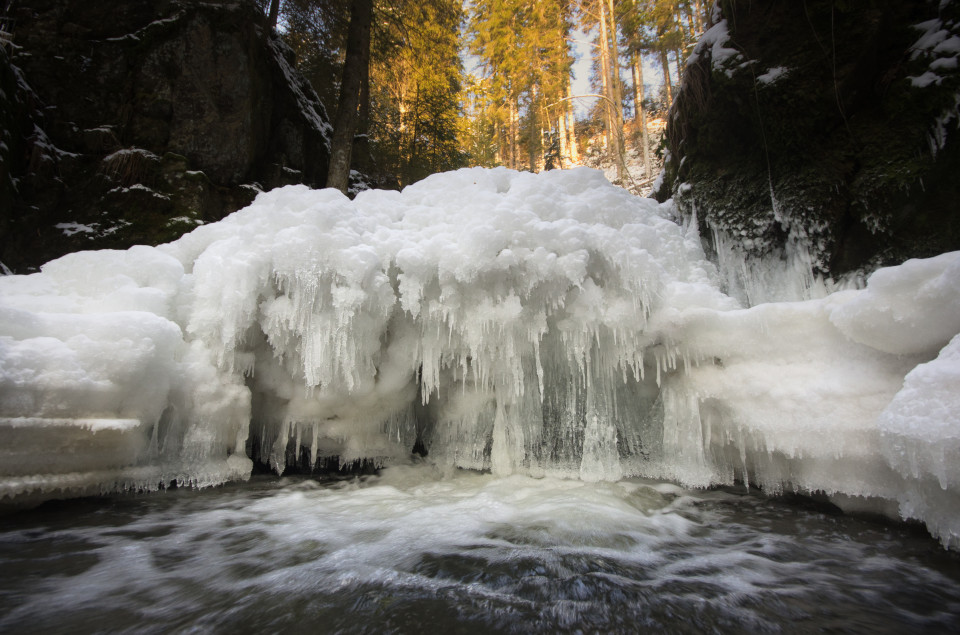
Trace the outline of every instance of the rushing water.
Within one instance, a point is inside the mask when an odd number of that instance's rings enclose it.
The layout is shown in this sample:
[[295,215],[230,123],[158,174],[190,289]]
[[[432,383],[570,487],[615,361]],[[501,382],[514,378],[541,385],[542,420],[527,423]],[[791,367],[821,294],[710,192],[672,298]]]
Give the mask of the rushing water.
[[688,491],[669,484],[633,481],[597,484],[516,476],[505,478],[466,472],[443,476],[425,465],[388,468],[378,476],[331,480],[256,477],[250,483],[202,491],[185,490],[58,503],[0,518],[0,632],[21,632],[439,632],[669,631],[674,632],[836,631],[855,632],[955,631],[960,625],[960,559],[920,532],[906,527],[866,521],[744,493]]

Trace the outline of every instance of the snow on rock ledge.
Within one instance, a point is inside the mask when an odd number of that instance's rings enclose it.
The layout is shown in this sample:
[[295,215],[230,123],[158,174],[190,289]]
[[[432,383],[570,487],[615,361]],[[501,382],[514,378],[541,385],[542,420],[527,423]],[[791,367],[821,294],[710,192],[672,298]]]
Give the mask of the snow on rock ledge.
[[250,207],[161,247],[73,254],[47,264],[38,275],[0,277],[0,447],[0,495],[16,500],[122,488],[154,488],[173,481],[205,485],[248,476],[249,454],[282,471],[290,462],[311,466],[323,459],[384,462],[407,456],[416,445],[442,466],[599,480],[635,476],[667,478],[698,486],[744,479],[775,491],[790,489],[894,500],[905,517],[921,518],[948,546],[960,543],[957,407],[951,400],[957,344],[944,348],[960,329],[956,283],[960,252],[879,271],[864,290],[838,292],[818,300],[762,304],[745,310],[719,291],[716,270],[704,259],[696,231],[670,222],[671,206],[633,197],[590,170],[529,174],[473,168],[429,178],[401,192],[368,191],[351,201],[335,191],[288,187],[261,194]]

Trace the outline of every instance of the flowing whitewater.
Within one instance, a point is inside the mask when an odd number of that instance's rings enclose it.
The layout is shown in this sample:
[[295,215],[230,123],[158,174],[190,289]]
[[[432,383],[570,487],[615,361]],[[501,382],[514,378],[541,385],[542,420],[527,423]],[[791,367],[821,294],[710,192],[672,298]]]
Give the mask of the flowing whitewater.
[[253,456],[281,472],[290,464],[308,468],[322,461],[384,465],[407,460],[414,447],[448,477],[456,468],[596,482],[636,477],[665,479],[696,487],[745,481],[771,491],[825,492],[842,506],[921,520],[946,546],[960,545],[960,433],[957,385],[960,345],[960,252],[875,272],[865,289],[839,291],[818,299],[743,307],[720,290],[720,276],[703,255],[697,229],[672,222],[672,206],[633,197],[590,169],[527,175],[506,170],[471,169],[435,176],[399,192],[363,192],[353,202],[335,191],[288,187],[263,194],[248,208],[161,247],[73,254],[47,264],[39,274],[0,278],[0,493],[14,502],[181,483],[204,486],[249,477]]
[[248,484],[199,491],[186,489],[49,505],[0,521],[0,630],[7,632],[279,632],[418,633],[423,631],[505,633],[606,632],[860,632],[864,633],[955,632],[960,622],[960,563],[922,532],[786,504],[740,491],[690,491],[671,484],[630,480],[615,483],[521,476],[497,477],[464,470],[444,478],[434,466],[387,467],[377,476],[339,480],[254,477]]

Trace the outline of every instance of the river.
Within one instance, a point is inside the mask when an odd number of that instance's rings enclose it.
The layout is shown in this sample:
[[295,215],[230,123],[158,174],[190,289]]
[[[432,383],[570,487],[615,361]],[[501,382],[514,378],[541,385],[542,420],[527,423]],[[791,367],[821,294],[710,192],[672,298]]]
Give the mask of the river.
[[635,480],[607,483],[515,476],[503,478],[467,471],[441,472],[427,464],[395,466],[369,476],[318,479],[256,476],[249,482],[201,490],[181,489],[52,503],[0,517],[0,632],[342,632],[346,633],[467,632],[908,632],[956,632],[960,625],[960,558],[944,549],[921,528],[835,514],[826,506],[774,498],[741,489],[686,490],[669,483]]

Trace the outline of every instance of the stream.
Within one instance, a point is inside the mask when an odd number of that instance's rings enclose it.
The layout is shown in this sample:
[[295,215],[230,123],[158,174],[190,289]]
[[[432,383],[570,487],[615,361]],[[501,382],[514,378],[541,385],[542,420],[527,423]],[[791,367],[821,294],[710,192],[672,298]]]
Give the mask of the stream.
[[256,476],[249,482],[202,490],[178,489],[147,495],[130,494],[53,503],[0,517],[0,632],[342,632],[346,633],[467,632],[810,632],[955,632],[960,626],[960,560],[917,527],[856,518],[811,503],[799,504],[738,490],[689,491],[668,483],[634,480],[600,483],[520,476],[501,478],[462,470],[445,474],[425,464],[390,467],[373,476],[317,479]]

